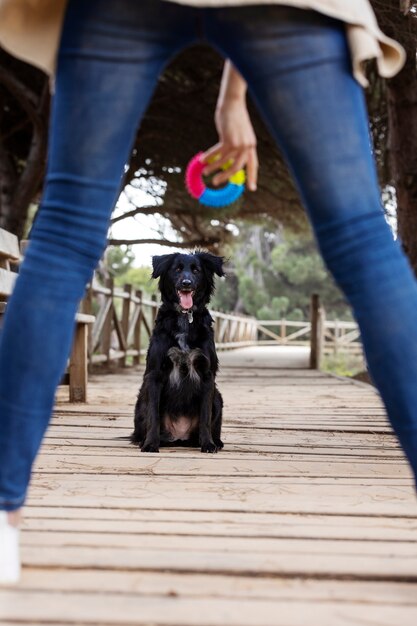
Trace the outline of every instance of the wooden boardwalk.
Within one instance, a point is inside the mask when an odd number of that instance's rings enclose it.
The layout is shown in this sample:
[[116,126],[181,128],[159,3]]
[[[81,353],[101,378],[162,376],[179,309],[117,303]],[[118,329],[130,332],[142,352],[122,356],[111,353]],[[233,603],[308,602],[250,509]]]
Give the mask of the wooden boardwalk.
[[223,369],[219,381],[225,400],[224,451],[213,456],[185,449],[163,449],[159,455],[140,454],[123,439],[131,431],[132,413],[140,375],[133,371],[93,378],[88,406],[68,405],[64,391],[36,468],[22,535],[24,571],[19,588],[0,591],[0,624],[39,624],[193,626],[415,626],[417,622],[417,505],[409,471],[386,422],[381,404],[372,388],[307,370],[275,369],[269,358],[266,367],[239,367],[238,352]]

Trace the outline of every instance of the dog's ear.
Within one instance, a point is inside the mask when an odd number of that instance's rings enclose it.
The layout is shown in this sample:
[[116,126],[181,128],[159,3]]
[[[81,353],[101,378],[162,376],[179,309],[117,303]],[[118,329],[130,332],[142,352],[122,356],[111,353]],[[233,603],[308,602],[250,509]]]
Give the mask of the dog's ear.
[[199,252],[195,254],[199,259],[201,263],[209,272],[214,273],[221,277],[225,275],[223,268],[224,258],[205,252]]
[[155,279],[159,277],[169,269],[172,264],[174,260],[178,255],[178,253],[173,253],[169,254],[155,256],[152,257],[152,265],[153,267],[152,278]]

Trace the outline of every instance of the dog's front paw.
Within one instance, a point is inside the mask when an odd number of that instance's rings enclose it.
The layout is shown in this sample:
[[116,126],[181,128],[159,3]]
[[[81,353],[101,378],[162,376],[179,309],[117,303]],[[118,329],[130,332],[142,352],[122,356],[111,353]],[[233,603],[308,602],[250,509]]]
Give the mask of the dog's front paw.
[[158,453],[159,451],[159,444],[156,442],[151,442],[153,441],[147,442],[145,441],[143,445],[141,447],[141,451],[144,452]]
[[216,439],[215,437],[214,442],[215,444],[218,450],[219,450],[223,449],[224,445],[224,444],[221,439]]
[[218,449],[218,448],[214,442],[210,441],[201,444],[201,452],[204,453],[216,453]]

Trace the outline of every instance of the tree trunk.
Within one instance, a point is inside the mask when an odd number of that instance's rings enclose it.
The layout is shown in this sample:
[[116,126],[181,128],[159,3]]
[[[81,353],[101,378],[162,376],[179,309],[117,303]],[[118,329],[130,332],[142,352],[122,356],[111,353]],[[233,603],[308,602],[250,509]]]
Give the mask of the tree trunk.
[[16,187],[18,176],[13,161],[8,152],[0,141],[0,227],[9,230],[9,221],[13,211],[13,192]]
[[[23,237],[30,203],[34,201],[41,187],[45,167],[47,146],[47,126],[49,107],[49,87],[47,78],[42,75],[39,85],[39,91],[33,90],[14,73],[7,65],[0,65],[0,83],[12,100],[14,106],[21,111],[20,123],[15,123],[15,128],[8,129],[0,143],[0,226],[14,234],[20,239]],[[27,126],[33,130],[26,135],[31,139],[27,150],[13,155],[14,142],[14,133]]]
[[26,163],[26,166],[20,177],[15,190],[13,201],[13,213],[10,219],[10,226],[9,230],[15,234],[20,240],[24,235],[24,230],[27,220],[30,203],[34,201],[41,185],[45,169],[47,142],[47,129],[40,122],[39,125],[34,126],[33,134],[30,148]]
[[408,59],[406,65],[399,75],[387,83],[387,95],[389,122],[389,156],[391,172],[397,195],[397,201],[398,235],[402,242],[403,248],[409,259],[416,275],[417,275],[417,81],[415,59],[415,42],[407,52]]

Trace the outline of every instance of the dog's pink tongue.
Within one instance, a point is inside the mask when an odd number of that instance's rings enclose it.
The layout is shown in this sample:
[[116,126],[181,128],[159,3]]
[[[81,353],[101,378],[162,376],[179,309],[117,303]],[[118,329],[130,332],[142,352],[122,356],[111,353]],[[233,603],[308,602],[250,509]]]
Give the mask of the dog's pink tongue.
[[192,294],[191,292],[179,292],[180,304],[182,308],[186,310],[191,309],[193,305],[193,301]]

